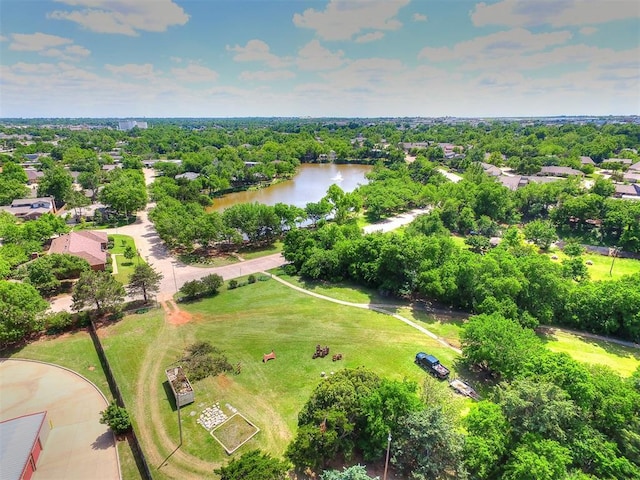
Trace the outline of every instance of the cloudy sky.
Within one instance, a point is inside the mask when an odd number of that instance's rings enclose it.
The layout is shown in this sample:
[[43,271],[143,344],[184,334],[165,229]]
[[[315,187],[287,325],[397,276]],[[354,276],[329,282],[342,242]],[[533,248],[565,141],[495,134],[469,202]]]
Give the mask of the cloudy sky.
[[341,116],[346,117],[403,116],[502,116],[640,114],[640,2],[634,0],[349,0],[1,0],[0,7],[0,117],[135,117]]

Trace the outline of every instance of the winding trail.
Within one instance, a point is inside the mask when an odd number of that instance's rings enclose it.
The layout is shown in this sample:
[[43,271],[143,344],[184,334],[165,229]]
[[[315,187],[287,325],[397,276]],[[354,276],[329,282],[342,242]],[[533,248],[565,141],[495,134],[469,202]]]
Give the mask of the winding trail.
[[438,342],[443,346],[452,350],[459,354],[462,353],[460,349],[453,346],[437,335],[415,322],[390,311],[387,309],[392,308],[407,307],[407,305],[370,304],[368,303],[355,303],[333,298],[307,290],[284,280],[277,276],[267,272],[263,272],[282,284],[292,289],[311,296],[328,301],[346,306],[370,310],[389,315],[403,322],[428,336]]

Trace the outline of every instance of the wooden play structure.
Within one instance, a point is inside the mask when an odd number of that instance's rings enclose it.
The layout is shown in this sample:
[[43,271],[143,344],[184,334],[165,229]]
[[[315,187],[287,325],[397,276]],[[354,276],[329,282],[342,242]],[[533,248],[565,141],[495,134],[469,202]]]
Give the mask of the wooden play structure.
[[319,343],[317,346],[316,344],[316,349],[311,359],[322,358],[326,357],[329,353],[329,346],[321,347]]
[[262,358],[263,363],[266,363],[267,361],[276,359],[276,356],[274,351],[273,349],[270,353],[266,354],[263,355],[263,360]]

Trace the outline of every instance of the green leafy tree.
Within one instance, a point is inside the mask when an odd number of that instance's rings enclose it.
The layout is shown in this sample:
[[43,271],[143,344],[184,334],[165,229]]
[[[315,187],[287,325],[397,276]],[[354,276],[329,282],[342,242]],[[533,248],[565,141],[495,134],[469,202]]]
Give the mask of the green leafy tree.
[[130,261],[132,260],[136,257],[137,253],[134,247],[130,244],[125,247],[124,254],[123,254],[126,259]]
[[125,292],[123,285],[107,272],[101,271],[88,271],[82,273],[73,288],[72,295],[73,302],[72,309],[78,311],[89,305],[95,305],[98,312],[117,309],[124,302]]
[[88,206],[91,204],[91,200],[82,192],[75,190],[71,190],[65,198],[66,209],[73,209],[75,214],[76,219],[81,217],[82,215],[83,208]]
[[22,340],[30,334],[36,332],[40,329],[39,318],[40,314],[48,308],[48,303],[44,301],[36,289],[30,284],[17,283],[0,280],[0,322],[0,348]]
[[142,294],[144,302],[147,303],[150,294],[157,293],[160,289],[160,283],[163,277],[163,275],[155,270],[151,265],[144,263],[135,266],[133,273],[130,275],[127,287],[128,292],[132,295]]
[[517,322],[508,319],[498,314],[483,314],[472,317],[465,325],[460,335],[464,360],[468,365],[482,369],[505,378],[512,378],[519,370],[522,363],[530,356],[538,354],[542,348],[540,341],[533,331],[521,327]]
[[121,435],[127,433],[131,428],[131,419],[126,409],[117,405],[113,400],[108,407],[103,411],[100,412],[101,416],[100,423],[108,425],[116,435]]
[[221,480],[284,480],[288,478],[287,473],[290,467],[288,462],[274,458],[269,454],[256,449],[245,453],[238,458],[234,458],[225,466],[213,471],[219,475]]
[[567,242],[564,247],[563,252],[570,257],[579,257],[585,252],[585,248],[577,242]]
[[109,183],[102,188],[99,197],[100,201],[119,214],[131,215],[143,209],[147,202],[147,191],[142,173],[136,170],[123,170],[117,172]]
[[64,201],[72,192],[73,179],[70,173],[60,166],[55,166],[46,170],[38,185],[38,194],[40,197],[51,196],[53,197],[57,205],[62,205]]
[[355,465],[350,467],[344,467],[342,471],[336,470],[325,470],[320,476],[320,480],[379,480],[379,477],[371,477],[368,475],[365,467],[361,465]]
[[498,470],[508,449],[510,441],[510,426],[500,407],[496,404],[488,401],[481,401],[473,406],[470,412],[463,420],[463,424],[466,428],[468,433],[464,446],[464,463],[467,470],[473,477],[481,480],[489,478]]
[[456,431],[455,427],[440,408],[435,407],[412,413],[401,419],[391,443],[391,462],[400,474],[412,480],[456,478],[458,472],[463,472],[462,458],[464,437]]
[[537,246],[543,250],[547,250],[554,241],[558,238],[553,224],[547,220],[535,220],[524,226],[524,234],[526,239],[533,242]]
[[572,459],[569,450],[556,441],[541,438],[529,433],[522,443],[513,451],[510,459],[505,466],[504,480],[538,480],[542,479],[555,480],[565,480],[567,475],[567,468],[571,463]]

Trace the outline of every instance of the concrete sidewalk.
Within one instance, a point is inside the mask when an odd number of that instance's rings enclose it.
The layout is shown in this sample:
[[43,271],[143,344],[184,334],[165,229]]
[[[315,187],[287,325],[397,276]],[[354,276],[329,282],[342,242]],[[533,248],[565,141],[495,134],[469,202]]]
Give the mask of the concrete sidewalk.
[[37,464],[37,469],[32,478],[36,480],[53,479],[78,480],[121,480],[121,475],[119,460],[114,435],[107,426],[99,423],[100,413],[109,404],[102,393],[90,382],[79,374],[58,366],[32,361],[12,359],[0,359],[0,422],[26,414],[47,411],[50,424],[43,428],[52,427]]

